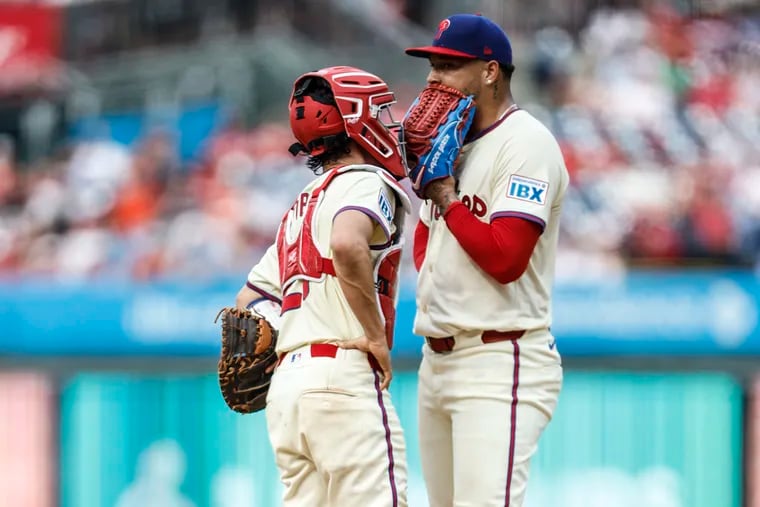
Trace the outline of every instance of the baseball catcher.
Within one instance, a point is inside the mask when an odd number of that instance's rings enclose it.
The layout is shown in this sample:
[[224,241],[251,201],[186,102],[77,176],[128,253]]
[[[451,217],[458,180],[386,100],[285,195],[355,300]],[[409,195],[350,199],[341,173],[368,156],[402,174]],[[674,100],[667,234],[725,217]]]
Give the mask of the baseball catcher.
[[225,402],[234,411],[245,414],[259,411],[265,408],[267,395],[272,375],[278,359],[275,350],[278,332],[269,321],[255,309],[244,309],[228,307],[221,309],[215,322],[221,317],[222,326],[221,353],[218,364],[219,385]]
[[462,147],[475,115],[473,98],[454,88],[436,83],[430,83],[417,97],[407,112],[403,122],[407,161],[410,171],[409,175],[413,189],[420,198],[425,198],[425,188],[433,181],[452,176]]
[[270,379],[267,366],[252,384],[267,385],[265,419],[283,486],[282,505],[406,507],[407,472],[403,431],[387,388],[393,376],[391,358],[405,217],[412,205],[401,182],[407,175],[399,129],[390,109],[396,101],[386,82],[378,76],[355,67],[334,66],[303,74],[294,82],[288,110],[294,141],[289,150],[294,155],[306,155],[305,165],[317,176],[302,188],[283,215],[275,240],[252,268],[235,298],[235,307],[244,308],[259,297],[278,305],[282,326],[265,316],[278,330],[275,350],[278,357]]

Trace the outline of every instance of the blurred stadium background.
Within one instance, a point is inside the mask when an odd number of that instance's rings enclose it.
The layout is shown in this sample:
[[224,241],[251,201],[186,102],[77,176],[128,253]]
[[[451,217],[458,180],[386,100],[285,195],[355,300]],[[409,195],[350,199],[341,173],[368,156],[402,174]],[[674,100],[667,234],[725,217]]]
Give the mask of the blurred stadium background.
[[[281,214],[311,173],[287,153],[286,101],[292,81],[302,72],[327,65],[353,64],[382,75],[397,93],[401,114],[424,82],[426,64],[403,56],[403,47],[428,41],[438,21],[450,13],[479,11],[502,23],[514,41],[517,70],[514,89],[518,102],[548,125],[560,140],[573,179],[564,210],[555,304],[555,331],[566,366],[566,381],[556,416],[542,441],[528,493],[527,507],[760,507],[760,56],[760,4],[755,0],[590,1],[584,0],[54,0],[0,3],[0,507],[217,507],[277,505],[279,491],[262,415],[236,416],[224,406],[216,386],[217,309],[231,303],[249,268],[272,239]],[[415,414],[415,372],[421,340],[411,335],[414,272],[407,263],[395,354],[398,375],[392,389],[409,445],[411,506],[426,505],[419,469]]]

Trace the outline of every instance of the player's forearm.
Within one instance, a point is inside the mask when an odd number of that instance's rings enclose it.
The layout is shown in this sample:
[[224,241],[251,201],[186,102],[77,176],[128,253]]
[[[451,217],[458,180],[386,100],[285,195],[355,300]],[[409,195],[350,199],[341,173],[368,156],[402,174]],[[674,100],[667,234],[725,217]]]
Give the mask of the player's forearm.
[[259,293],[254,290],[246,285],[244,285],[239,291],[236,297],[236,307],[240,309],[246,309],[249,303],[253,301],[262,297]]
[[453,177],[448,177],[448,178],[437,180],[430,183],[426,190],[428,198],[432,200],[439,209],[445,211],[454,203],[459,201],[459,200],[456,190],[456,182]]
[[490,224],[479,221],[460,201],[446,209],[444,216],[448,227],[460,245],[480,268],[501,284],[510,283],[518,279],[526,270],[533,250],[542,231],[538,225],[523,219],[511,217],[499,218]]
[[338,280],[348,304],[362,326],[368,339],[377,341],[385,340],[384,324],[377,307],[372,265],[369,246],[358,240],[356,243],[333,249],[333,262]]

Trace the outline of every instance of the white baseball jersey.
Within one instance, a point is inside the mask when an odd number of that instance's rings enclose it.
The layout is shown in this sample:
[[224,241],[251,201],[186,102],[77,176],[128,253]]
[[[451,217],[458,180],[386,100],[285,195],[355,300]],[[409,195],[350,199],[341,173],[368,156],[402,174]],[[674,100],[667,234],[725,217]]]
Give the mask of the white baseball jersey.
[[[352,170],[347,170],[335,178],[326,189],[315,211],[313,221],[313,239],[322,256],[332,258],[332,253],[329,246],[334,217],[341,211],[351,209],[361,211],[373,219],[375,226],[370,248],[373,264],[390,244],[391,236],[397,231],[397,219],[403,220],[403,215],[397,218],[401,200],[389,184],[384,181],[379,174],[367,166],[351,166]],[[287,287],[286,293],[299,292],[306,295],[300,307],[283,313],[277,345],[278,353],[286,352],[310,343],[339,341],[357,338],[365,335],[362,327],[345,299],[336,277],[324,276],[320,282],[307,282],[298,280]],[[277,246],[272,245],[261,260],[250,270],[247,284],[278,299],[282,299]],[[289,212],[286,234],[288,238],[296,237],[303,224],[305,206],[312,191],[324,181],[325,174],[314,180],[302,191]]]
[[448,228],[439,209],[428,200],[421,205],[420,218],[430,231],[424,262],[419,273],[417,291],[417,310],[414,328],[416,335],[438,337],[456,335],[463,331],[482,330],[529,330],[549,327],[551,323],[551,298],[561,205],[569,180],[567,171],[557,142],[547,128],[527,112],[513,107],[495,124],[463,147],[457,179],[459,198],[484,223],[499,217],[520,217],[539,224],[543,231],[524,274],[516,281],[505,285],[499,283],[479,268],[459,244]]

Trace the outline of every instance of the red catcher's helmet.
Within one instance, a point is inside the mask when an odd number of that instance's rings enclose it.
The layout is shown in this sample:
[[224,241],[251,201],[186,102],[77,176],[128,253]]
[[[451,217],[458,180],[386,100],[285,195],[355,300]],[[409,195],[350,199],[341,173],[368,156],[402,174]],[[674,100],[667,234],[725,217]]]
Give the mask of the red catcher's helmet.
[[[387,84],[377,76],[357,68],[345,66],[335,66],[304,74],[296,80],[289,104],[291,130],[299,143],[291,147],[291,152],[297,153],[301,151],[316,157],[328,150],[331,141],[343,133],[364,149],[385,169],[399,180],[408,176],[402,144],[398,137],[400,124],[393,121],[390,108],[396,101]],[[311,78],[326,80],[334,98],[334,103],[330,98],[308,93]],[[384,123],[380,116],[387,117],[389,123]]]

